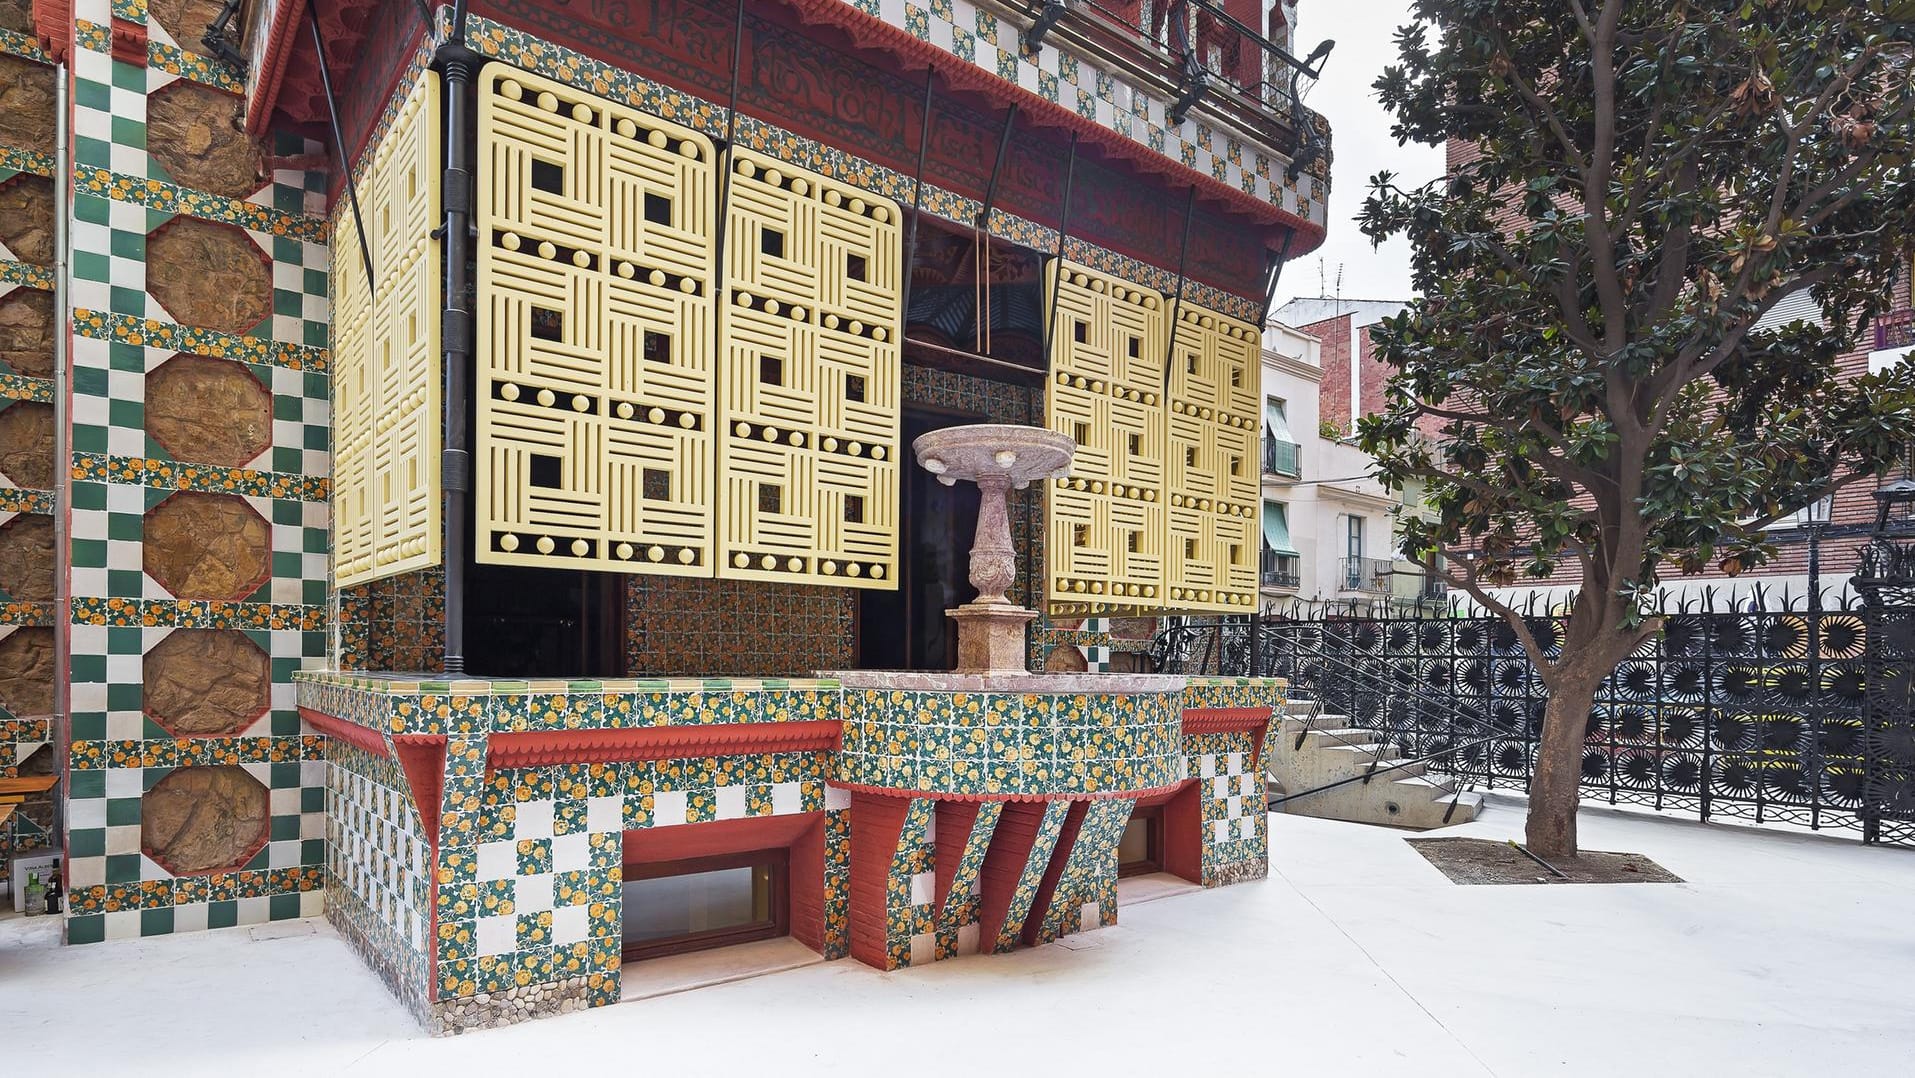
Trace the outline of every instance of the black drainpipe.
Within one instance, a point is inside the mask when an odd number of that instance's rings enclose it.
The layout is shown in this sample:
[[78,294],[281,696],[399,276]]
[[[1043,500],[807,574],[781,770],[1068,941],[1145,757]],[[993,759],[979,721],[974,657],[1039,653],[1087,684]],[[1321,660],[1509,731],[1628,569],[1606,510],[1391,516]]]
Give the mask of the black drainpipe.
[[465,3],[459,3],[453,15],[451,37],[434,52],[433,65],[443,76],[445,100],[445,165],[442,182],[443,225],[439,234],[444,244],[445,266],[441,340],[446,379],[445,438],[440,467],[445,519],[444,672],[451,676],[465,672],[465,621],[464,606],[469,539],[468,500],[470,488],[470,462],[468,424],[473,336],[471,252],[473,195],[469,127],[473,81],[484,59],[464,43]]

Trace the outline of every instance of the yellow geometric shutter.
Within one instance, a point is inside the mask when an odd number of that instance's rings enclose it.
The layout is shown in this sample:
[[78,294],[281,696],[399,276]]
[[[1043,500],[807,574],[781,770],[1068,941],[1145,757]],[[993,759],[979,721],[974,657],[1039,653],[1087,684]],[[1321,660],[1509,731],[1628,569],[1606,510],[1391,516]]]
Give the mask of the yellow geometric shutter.
[[1167,321],[1164,296],[1069,261],[1053,259],[1047,269],[1048,339],[1053,373],[1047,394],[1046,425],[1078,443],[1070,476],[1047,487],[1047,598],[1052,613],[1158,608],[1165,603],[1166,524],[1164,494],[1166,447],[1163,400]]
[[372,151],[360,194],[375,277],[368,289],[354,214],[342,205],[333,228],[333,506],[335,583],[342,588],[440,563],[442,542],[440,481],[441,421],[439,320],[442,266],[439,245],[430,234],[440,223],[441,127],[438,74],[425,71],[401,106],[384,140]]
[[1259,538],[1259,465],[1256,454],[1260,336],[1252,325],[1188,303],[1181,304],[1174,332],[1170,378],[1168,491],[1171,546],[1168,577],[1169,605],[1177,609],[1237,613],[1256,609]]
[[902,262],[897,204],[762,154],[734,147],[725,160],[730,173],[721,313],[719,558],[717,576],[884,589],[896,588]]
[[516,69],[488,64],[480,78],[478,182],[476,557],[481,562],[694,576],[713,575],[713,405],[715,154],[710,140],[692,130]]

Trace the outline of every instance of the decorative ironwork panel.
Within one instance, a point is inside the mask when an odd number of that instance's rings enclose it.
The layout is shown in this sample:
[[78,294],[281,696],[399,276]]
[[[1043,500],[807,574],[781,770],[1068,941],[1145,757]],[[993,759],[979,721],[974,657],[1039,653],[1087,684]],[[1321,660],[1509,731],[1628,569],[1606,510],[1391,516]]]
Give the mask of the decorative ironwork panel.
[[374,279],[366,281],[357,223],[349,209],[336,214],[332,267],[334,467],[333,498],[335,583],[343,587],[438,564],[442,556],[440,461],[441,450],[440,249],[431,234],[439,223],[442,138],[438,75],[426,71],[401,106],[387,134],[370,155],[361,191]]
[[1172,538],[1167,568],[1168,606],[1177,609],[1248,613],[1257,607],[1259,472],[1258,461],[1260,336],[1254,326],[1187,303],[1179,307],[1170,351],[1167,486]]
[[[1855,828],[1871,841],[1915,842],[1915,740],[1909,734],[1915,690],[1915,589],[1867,558],[1853,585],[1862,598],[1831,606],[1763,591],[1719,603],[1709,593],[1662,611],[1663,631],[1625,658],[1597,690],[1585,726],[1581,787],[1585,798],[1812,827]],[[1235,619],[1186,623],[1161,632],[1152,647],[1164,672],[1283,675],[1328,713],[1348,716],[1348,725],[1375,732],[1408,759],[1427,758],[1427,770],[1479,786],[1527,787],[1547,703],[1547,690],[1515,632],[1500,618],[1462,617],[1453,609],[1398,617],[1327,617],[1321,620]],[[1556,613],[1535,610],[1524,620],[1548,657],[1560,656],[1564,620]]]
[[901,374],[899,346],[903,273],[899,209],[892,201],[736,146],[725,159],[730,178],[726,218],[719,411],[720,493],[717,510],[721,577],[890,589],[896,587]]
[[713,573],[715,471],[713,433],[715,151],[708,138],[684,127],[512,68],[490,64],[481,74],[479,98],[477,461],[476,557],[483,562],[696,576]]
[[1164,498],[1167,433],[1164,418],[1164,357],[1168,347],[1165,297],[1060,258],[1047,267],[1048,340],[1053,374],[1047,395],[1046,424],[1051,430],[1071,436],[1077,445],[1070,478],[1050,483],[1047,492],[1047,604],[1053,615],[1160,608],[1166,596],[1166,546],[1171,540]]

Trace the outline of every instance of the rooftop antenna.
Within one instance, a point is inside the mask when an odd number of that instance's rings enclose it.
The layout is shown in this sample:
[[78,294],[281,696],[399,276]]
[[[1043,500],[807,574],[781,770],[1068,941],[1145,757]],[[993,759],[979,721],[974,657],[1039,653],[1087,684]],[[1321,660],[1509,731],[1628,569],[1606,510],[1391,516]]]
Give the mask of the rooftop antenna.
[[1336,278],[1336,290],[1335,295],[1337,306],[1337,310],[1340,314],[1342,310],[1342,299],[1341,295],[1344,267],[1344,263],[1340,262]]

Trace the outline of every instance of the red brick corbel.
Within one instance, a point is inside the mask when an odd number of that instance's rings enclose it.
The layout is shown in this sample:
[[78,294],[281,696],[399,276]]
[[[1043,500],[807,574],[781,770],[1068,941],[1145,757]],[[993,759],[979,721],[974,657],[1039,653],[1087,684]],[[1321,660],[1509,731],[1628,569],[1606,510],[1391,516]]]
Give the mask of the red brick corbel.
[[145,24],[133,22],[114,15],[110,20],[111,55],[114,59],[140,67],[146,66],[148,55],[148,36]]
[[75,26],[72,14],[72,0],[32,0],[32,26],[39,44],[56,64],[64,60],[68,54]]

